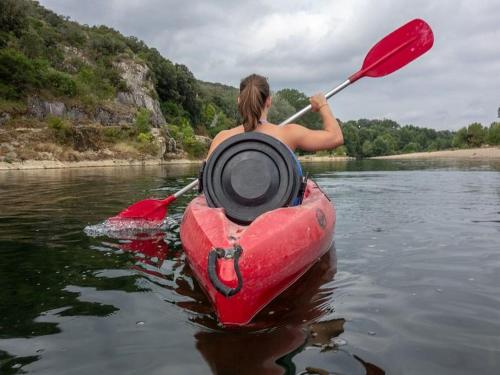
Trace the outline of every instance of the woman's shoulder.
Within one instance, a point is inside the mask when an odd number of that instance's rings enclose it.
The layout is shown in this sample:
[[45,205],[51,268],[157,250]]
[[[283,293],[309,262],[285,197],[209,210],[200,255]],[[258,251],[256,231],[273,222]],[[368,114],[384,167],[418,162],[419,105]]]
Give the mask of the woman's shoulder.
[[244,132],[243,126],[240,125],[233,128],[222,130],[214,137],[214,139],[218,139],[225,138]]
[[243,132],[243,126],[237,126],[237,127],[225,130],[220,131],[213,139],[209,150],[208,155],[210,155],[215,148],[221,143],[225,141],[227,139],[237,134],[239,134]]

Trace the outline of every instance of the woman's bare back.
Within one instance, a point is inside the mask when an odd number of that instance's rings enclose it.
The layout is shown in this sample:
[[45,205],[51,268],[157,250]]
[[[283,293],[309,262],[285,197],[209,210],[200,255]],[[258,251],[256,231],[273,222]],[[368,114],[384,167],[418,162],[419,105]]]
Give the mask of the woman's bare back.
[[[311,98],[312,111],[320,113],[323,123],[323,130],[312,130],[297,124],[289,124],[280,126],[266,122],[258,124],[253,131],[255,131],[270,135],[287,145],[291,150],[300,149],[306,151],[315,151],[331,149],[335,148],[343,144],[343,138],[342,131],[337,120],[333,115],[329,107],[323,94],[317,94]],[[218,145],[227,139],[235,135],[245,132],[244,125],[239,125],[237,127],[219,132],[214,139],[209,150],[208,157]],[[267,116],[267,108],[265,113]]]

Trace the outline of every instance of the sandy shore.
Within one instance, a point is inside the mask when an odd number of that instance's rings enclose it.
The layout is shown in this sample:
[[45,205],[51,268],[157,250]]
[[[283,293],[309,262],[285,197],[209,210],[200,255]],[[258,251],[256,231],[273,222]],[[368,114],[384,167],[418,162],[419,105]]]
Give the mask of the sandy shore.
[[52,161],[49,160],[45,161],[36,161],[14,162],[10,163],[4,162],[0,162],[0,170],[19,170],[42,169],[75,168],[100,167],[132,166],[147,166],[164,165],[187,164],[199,164],[201,161],[184,159],[178,159],[166,161],[162,160],[131,160],[109,159],[111,160],[87,161],[70,162]]
[[301,163],[306,162],[330,162],[341,161],[354,160],[356,159],[351,157],[337,156],[321,156],[308,155],[304,156],[299,156],[298,158]]
[[428,152],[411,153],[405,154],[374,157],[370,159],[438,159],[443,158],[466,159],[500,159],[500,148],[496,147],[489,147],[487,148],[479,148],[467,149],[451,150]]

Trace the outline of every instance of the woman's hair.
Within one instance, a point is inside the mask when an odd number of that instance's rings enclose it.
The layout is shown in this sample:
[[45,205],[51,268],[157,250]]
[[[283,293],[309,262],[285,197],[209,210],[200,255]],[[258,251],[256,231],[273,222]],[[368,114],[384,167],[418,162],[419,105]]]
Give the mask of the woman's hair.
[[269,85],[266,78],[257,74],[253,74],[241,80],[240,87],[240,91],[238,107],[240,113],[243,118],[243,125],[245,132],[253,131],[257,126],[260,120],[260,117],[266,101],[270,94]]

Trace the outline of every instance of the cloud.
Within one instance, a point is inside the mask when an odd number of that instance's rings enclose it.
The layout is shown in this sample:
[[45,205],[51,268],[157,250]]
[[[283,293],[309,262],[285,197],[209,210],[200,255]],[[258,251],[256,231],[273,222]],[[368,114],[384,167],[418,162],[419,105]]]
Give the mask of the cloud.
[[435,45],[429,53],[395,73],[383,78],[362,80],[332,99],[334,110],[341,119],[374,118],[389,117],[403,124],[408,123],[440,129],[456,129],[477,120],[486,125],[495,120],[500,102],[499,24],[500,2],[492,0],[482,2],[445,0],[438,2],[430,0],[410,1],[382,0],[375,2],[367,0],[266,1],[238,2],[227,0],[212,1],[144,0],[90,0],[83,2],[76,0],[41,0],[41,4],[80,23],[109,25],[127,35],[134,35],[156,48],[170,60],[187,65],[198,79],[237,86],[242,77],[255,71],[269,77],[274,90],[286,87],[296,88],[310,94],[321,90],[326,91],[340,83],[359,68],[369,48],[383,36],[413,18],[423,18],[432,26],[435,36]]

